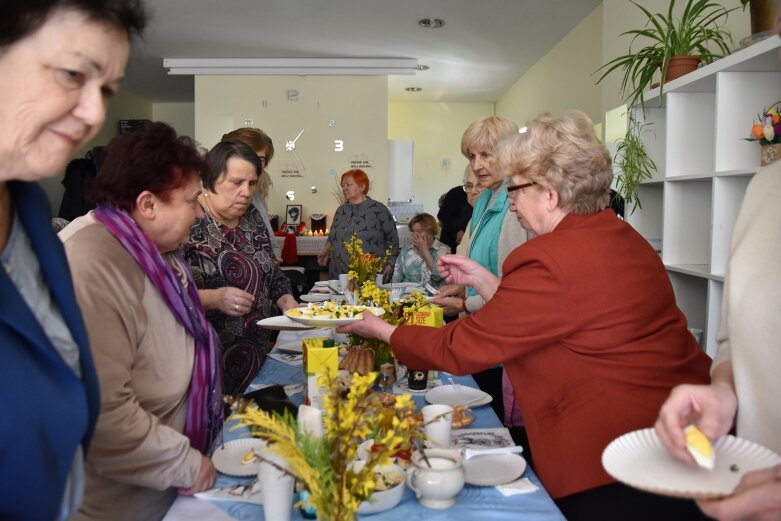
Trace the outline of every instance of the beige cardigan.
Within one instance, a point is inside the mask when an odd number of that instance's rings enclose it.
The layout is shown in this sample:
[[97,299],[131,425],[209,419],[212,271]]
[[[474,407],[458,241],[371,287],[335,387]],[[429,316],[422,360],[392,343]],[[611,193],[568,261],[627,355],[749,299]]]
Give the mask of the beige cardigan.
[[722,306],[722,319],[718,339],[718,353],[713,366],[729,360],[732,365],[738,400],[737,434],[781,453],[781,412],[776,401],[781,394],[781,349],[779,345],[781,337],[781,298],[779,294],[781,286],[781,241],[781,161],[777,161],[759,171],[749,184],[732,236],[731,254],[727,269]]
[[87,478],[84,502],[79,512],[71,520],[81,521],[90,519],[133,520],[161,519],[175,499],[178,487],[191,487],[197,477],[201,460],[200,452],[190,447],[189,441],[182,433],[186,414],[187,398],[194,358],[194,342],[174,317],[148,278],[117,240],[89,214],[74,221],[60,233],[71,267],[78,301],[85,320],[100,384],[101,400],[100,414],[86,463]]

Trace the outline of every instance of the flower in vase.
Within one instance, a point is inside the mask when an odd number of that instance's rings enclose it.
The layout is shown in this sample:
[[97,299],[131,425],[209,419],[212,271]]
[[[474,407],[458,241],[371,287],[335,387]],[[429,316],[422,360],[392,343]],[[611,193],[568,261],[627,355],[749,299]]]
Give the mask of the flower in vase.
[[[393,405],[389,407],[378,394],[370,391],[378,374],[372,372],[365,376],[352,375],[348,384],[331,373],[322,376],[320,382],[324,387],[323,436],[315,436],[300,428],[296,420],[288,414],[281,415],[260,410],[253,404],[245,405],[235,417],[240,421],[239,426],[248,426],[253,436],[267,441],[269,451],[285,459],[289,472],[306,487],[309,493],[309,501],[316,509],[320,521],[352,521],[361,502],[369,498],[375,489],[375,474],[377,468],[390,462],[391,455],[408,445],[410,439],[420,435],[419,423],[410,412],[415,408],[410,395],[395,396]],[[357,469],[351,464],[356,460],[359,443],[373,436],[379,449],[370,453],[363,467]]]

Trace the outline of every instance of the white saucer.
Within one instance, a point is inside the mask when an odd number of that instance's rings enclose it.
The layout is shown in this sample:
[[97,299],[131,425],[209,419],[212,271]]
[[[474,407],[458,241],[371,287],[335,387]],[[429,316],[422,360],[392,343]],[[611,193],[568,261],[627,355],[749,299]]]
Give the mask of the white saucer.
[[493,454],[481,456],[476,456],[464,462],[465,476],[465,482],[469,484],[480,486],[494,486],[501,485],[513,482],[521,476],[526,468],[527,464],[524,458],[517,454]]
[[286,316],[276,316],[263,319],[257,322],[260,327],[271,330],[283,331],[296,330],[306,330],[313,329],[312,325],[311,327],[292,320]]

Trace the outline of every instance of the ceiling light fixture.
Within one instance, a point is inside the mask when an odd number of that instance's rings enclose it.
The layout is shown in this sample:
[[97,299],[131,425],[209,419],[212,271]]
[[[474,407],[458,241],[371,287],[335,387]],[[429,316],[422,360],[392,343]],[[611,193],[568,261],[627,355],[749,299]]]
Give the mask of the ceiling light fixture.
[[417,59],[411,58],[163,58],[163,67],[169,69],[169,75],[411,75],[416,73],[418,65]]
[[419,92],[423,89],[420,87],[407,87],[406,86],[405,91],[412,92]]
[[420,20],[419,19],[418,23],[421,27],[428,28],[442,28],[445,24],[445,20],[438,18],[424,18]]

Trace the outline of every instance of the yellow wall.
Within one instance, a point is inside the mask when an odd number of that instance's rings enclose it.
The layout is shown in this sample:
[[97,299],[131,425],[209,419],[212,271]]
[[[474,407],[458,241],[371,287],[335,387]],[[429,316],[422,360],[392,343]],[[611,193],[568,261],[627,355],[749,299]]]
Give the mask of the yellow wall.
[[[195,80],[195,139],[209,148],[220,139],[223,133],[242,126],[255,126],[267,132],[274,141],[275,154],[268,168],[274,183],[269,199],[270,213],[284,215],[287,204],[302,204],[305,220],[313,213],[327,213],[329,226],[338,202],[331,194],[339,176],[349,168],[362,167],[372,180],[370,196],[384,204],[387,200],[388,153],[387,140],[387,79],[382,76],[197,76]],[[286,140],[292,140],[304,129],[295,147],[301,162],[285,146]],[[295,190],[296,200],[291,203],[285,199],[285,192]],[[336,151],[336,139],[342,141],[343,151]],[[311,192],[312,185],[318,189],[316,194]]]
[[521,127],[528,120],[546,111],[558,115],[569,109],[577,108],[584,111],[596,122],[601,121],[603,111],[601,106],[600,91],[589,74],[601,65],[602,8],[600,5],[542,58],[506,92],[499,99],[496,104],[496,114],[514,121]]
[[462,133],[470,123],[483,117],[493,115],[493,103],[413,103],[391,102],[388,106],[388,139],[410,139],[415,141],[414,202],[423,204],[426,212],[436,215],[438,208],[438,197],[454,186],[461,184],[467,162],[460,152],[460,145]]

